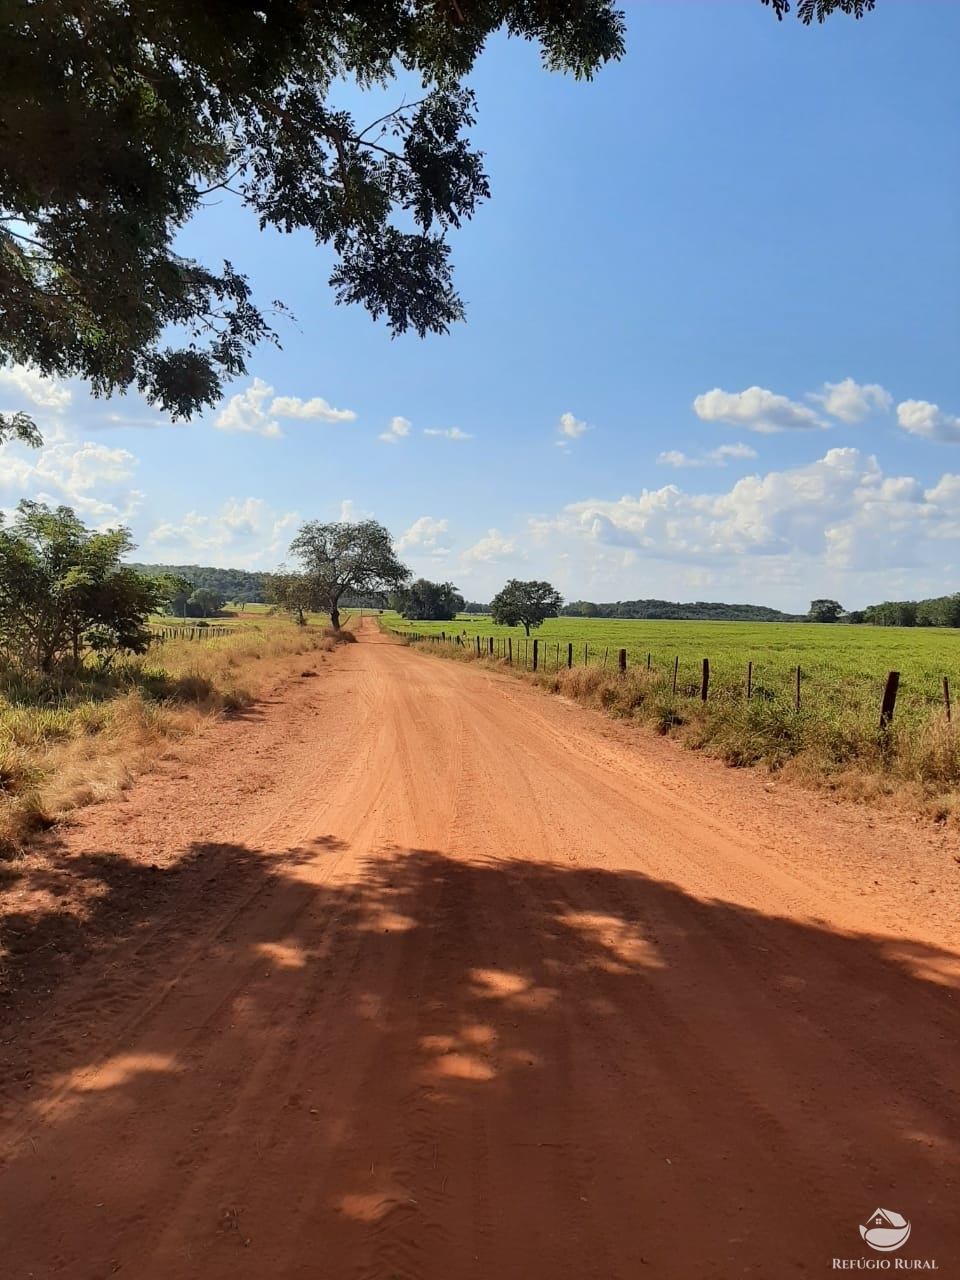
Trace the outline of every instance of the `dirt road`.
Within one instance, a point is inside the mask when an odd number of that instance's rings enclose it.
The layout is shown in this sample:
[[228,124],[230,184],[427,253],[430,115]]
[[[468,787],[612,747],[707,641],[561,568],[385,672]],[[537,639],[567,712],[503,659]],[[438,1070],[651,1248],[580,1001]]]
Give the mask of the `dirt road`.
[[[825,1275],[835,1259],[936,1259],[941,1276],[960,1276],[957,1199],[960,1146],[960,871],[950,839],[729,771],[500,676],[398,648],[372,631],[251,715],[228,722],[119,800],[86,812],[18,888],[50,910],[11,918],[21,945],[32,927],[62,957],[51,994],[27,990],[1,1037],[0,1277],[159,1280],[561,1280]],[[896,1255],[871,1252],[857,1229],[879,1205],[911,1219],[911,1239]],[[65,876],[86,886],[82,927],[57,907]]]

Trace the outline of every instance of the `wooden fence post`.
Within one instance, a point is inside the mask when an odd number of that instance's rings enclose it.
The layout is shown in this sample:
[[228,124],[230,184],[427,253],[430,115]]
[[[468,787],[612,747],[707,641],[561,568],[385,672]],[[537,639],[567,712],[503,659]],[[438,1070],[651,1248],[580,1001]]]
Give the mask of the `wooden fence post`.
[[676,655],[675,660],[673,675],[672,693],[676,697],[678,677],[679,655]]
[[584,650],[584,666],[588,666],[588,644],[585,643]]
[[706,703],[708,698],[709,672],[709,659],[704,657],[702,668],[701,697],[701,701]]
[[649,652],[647,655],[647,670],[649,671],[651,668],[651,655]]
[[478,659],[481,655],[481,644],[479,634],[476,637],[476,655]]
[[747,701],[751,700],[752,694],[752,661],[748,661],[747,672],[746,695]]
[[900,675],[899,671],[889,671],[887,678],[882,701],[880,717],[880,727],[883,731],[887,730],[893,719]]
[[604,651],[603,666],[606,669],[609,650],[607,646]]
[[801,668],[799,664],[796,669],[795,703],[795,709],[798,713],[801,708]]
[[942,681],[943,698],[945,709],[946,719],[948,723],[951,721],[951,707],[949,685],[947,676],[943,676]]
[[494,653],[494,637],[491,636],[489,639],[489,653],[492,657]]
[[559,670],[560,666],[560,645],[561,644],[557,643],[556,648],[556,670]]
[[512,648],[512,637],[507,637],[507,655],[508,665],[512,666],[513,661]]
[[572,668],[573,662],[573,643],[569,641],[568,646],[567,661],[567,665],[568,669]]
[[533,638],[532,659],[532,669],[535,673],[538,668],[538,645],[539,643],[537,638]]
[[627,650],[624,648],[620,648],[618,655],[618,663],[619,673],[621,676],[625,675],[627,666]]

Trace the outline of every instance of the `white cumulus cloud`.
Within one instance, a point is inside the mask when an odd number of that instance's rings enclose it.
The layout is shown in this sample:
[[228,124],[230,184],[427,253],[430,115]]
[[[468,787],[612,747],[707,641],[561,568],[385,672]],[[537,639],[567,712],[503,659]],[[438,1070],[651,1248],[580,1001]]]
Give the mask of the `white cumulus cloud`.
[[255,378],[243,392],[233,395],[214,419],[213,425],[220,430],[255,434],[267,439],[281,439],[283,435],[278,419],[311,420],[330,422],[349,422],[355,420],[356,414],[351,410],[334,409],[321,396],[305,400],[295,397],[275,395],[275,389],[260,378]]
[[752,386],[741,392],[732,393],[716,388],[695,398],[693,406],[698,417],[705,421],[720,421],[739,426],[758,433],[770,433],[799,429],[822,429],[828,425],[813,409],[758,386]]
[[380,440],[390,444],[397,444],[401,440],[409,436],[412,424],[407,418],[398,415],[392,418],[386,431],[379,435]]
[[[815,596],[814,584],[831,575],[875,574],[879,583],[873,590],[890,593],[884,575],[922,564],[934,542],[960,537],[960,478],[944,475],[935,487],[926,487],[913,476],[884,476],[876,459],[852,448],[836,448],[809,465],[742,478],[724,492],[688,494],[673,484],[617,499],[587,500],[569,505],[554,520],[536,522],[535,532],[542,544],[557,550],[566,538],[579,543],[593,569],[605,563],[625,573],[635,561],[650,568],[680,564],[713,574],[714,579],[746,583],[753,598],[761,598],[771,583],[794,577]],[[930,582],[943,576],[939,564]]]
[[425,515],[420,517],[402,534],[397,543],[398,550],[416,548],[431,551],[439,550],[438,542],[440,535],[448,533],[448,521],[444,519],[437,520],[429,516]]
[[135,456],[127,450],[110,448],[97,442],[74,440],[60,431],[47,439],[43,448],[35,452],[17,444],[5,444],[0,472],[0,491],[13,499],[25,498],[73,508],[81,517],[101,527],[128,521],[140,505],[143,495],[131,483],[137,464]]
[[660,453],[657,459],[658,464],[681,468],[693,468],[711,466],[724,467],[729,459],[751,459],[757,457],[757,451],[742,443],[726,444],[696,456],[689,455],[681,451],[671,450]]
[[564,412],[560,417],[557,427],[558,439],[554,443],[561,447],[566,447],[570,441],[578,439],[589,429],[588,425],[585,421],[579,420],[570,412]]
[[660,453],[657,458],[657,464],[671,466],[677,468],[693,468],[707,465],[704,459],[700,457],[695,457],[678,450],[668,450]]
[[62,412],[69,406],[72,397],[70,390],[55,378],[48,378],[35,369],[22,365],[0,366],[0,409],[9,412],[33,407]]
[[286,396],[278,396],[273,399],[269,412],[280,417],[304,420],[316,419],[328,422],[353,422],[357,416],[354,411],[337,409],[330,406],[326,400],[320,397],[314,397],[308,400]]
[[465,564],[476,563],[493,563],[509,558],[518,554],[515,538],[503,536],[496,528],[488,530],[487,534],[462,553],[461,559]]
[[423,435],[434,437],[440,437],[448,439],[461,441],[473,438],[471,434],[463,432],[461,429],[455,427],[446,429],[424,429]]
[[807,398],[820,405],[827,414],[849,424],[859,423],[874,410],[887,411],[892,407],[892,396],[879,384],[859,384],[849,377],[837,383],[825,382],[821,393],[810,393]]
[[195,562],[200,559],[227,567],[271,567],[283,559],[300,520],[296,511],[277,512],[263,499],[250,497],[242,500],[230,498],[214,514],[190,511],[178,522],[164,522],[153,528],[145,540],[145,545],[162,559]]
[[214,419],[213,425],[221,430],[256,434],[265,438],[280,439],[283,434],[277,421],[269,416],[266,405],[273,398],[274,389],[258,377],[246,390],[231,397],[225,406]]
[[943,443],[960,443],[960,417],[945,412],[937,405],[926,401],[916,400],[907,400],[897,405],[897,419],[900,427],[910,433],[922,438]]

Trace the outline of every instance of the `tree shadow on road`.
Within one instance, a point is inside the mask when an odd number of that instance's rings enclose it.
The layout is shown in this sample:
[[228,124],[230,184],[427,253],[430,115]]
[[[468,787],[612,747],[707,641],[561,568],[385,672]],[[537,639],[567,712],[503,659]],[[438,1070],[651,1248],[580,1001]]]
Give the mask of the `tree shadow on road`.
[[[110,853],[71,859],[71,872],[95,885],[88,920],[67,925],[57,944],[89,968],[63,990],[55,1027],[36,1019],[9,1050],[28,1071],[6,1093],[28,1125],[6,1145],[0,1194],[40,1195],[50,1170],[100,1132],[115,1139],[108,1149],[93,1147],[91,1176],[107,1213],[79,1228],[70,1245],[77,1259],[146,1257],[137,1275],[447,1277],[603,1277],[666,1276],[799,1275],[863,1253],[856,1224],[882,1202],[914,1218],[918,1255],[959,1262],[953,1200],[960,1147],[958,956],[906,940],[837,933],[815,922],[771,917],[729,901],[703,900],[640,873],[510,858],[469,861],[433,850],[386,848],[338,880],[342,844],[330,837],[278,856],[237,845],[196,845],[167,869],[142,867]],[[25,1257],[40,1266],[53,1246],[38,1225],[24,1227]],[[83,952],[82,930],[95,937],[119,931],[124,945]],[[173,1169],[183,1188],[158,1218],[143,1207],[167,1197]],[[91,1048],[84,1036],[97,1017],[112,1029]],[[189,1266],[176,1250],[193,1240]]]

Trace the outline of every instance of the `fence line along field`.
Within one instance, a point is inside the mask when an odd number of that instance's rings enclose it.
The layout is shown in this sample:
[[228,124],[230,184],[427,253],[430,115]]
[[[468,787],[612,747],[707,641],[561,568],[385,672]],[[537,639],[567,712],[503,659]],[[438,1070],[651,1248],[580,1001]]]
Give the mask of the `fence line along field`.
[[[539,679],[556,690],[619,714],[651,721],[663,732],[678,731],[690,745],[709,748],[732,764],[768,763],[823,777],[872,774],[880,791],[906,782],[941,800],[960,788],[960,739],[948,719],[944,701],[944,679],[960,692],[960,631],[943,628],[901,628],[802,623],[748,623],[596,619],[563,617],[549,619],[526,640],[522,627],[500,627],[483,615],[462,615],[451,622],[410,622],[394,614],[383,614],[382,625],[399,635],[460,636],[464,644],[443,647],[452,656],[476,657],[476,637],[481,637],[482,658],[490,661],[489,638],[494,638],[493,661],[503,661],[510,636],[515,666],[530,668],[533,638],[538,639]],[[877,732],[882,698],[889,671],[901,673],[893,723],[883,734]],[[703,658],[710,659],[708,703],[700,702]],[[617,663],[620,649],[627,653],[627,679],[618,678]],[[800,711],[796,710],[797,668],[800,672]],[[572,644],[573,669],[566,670]]]

